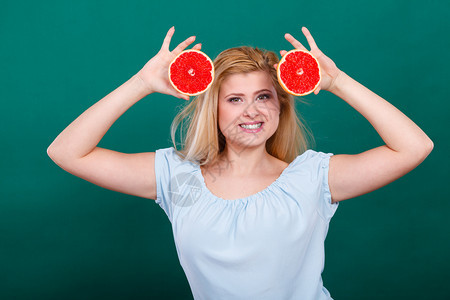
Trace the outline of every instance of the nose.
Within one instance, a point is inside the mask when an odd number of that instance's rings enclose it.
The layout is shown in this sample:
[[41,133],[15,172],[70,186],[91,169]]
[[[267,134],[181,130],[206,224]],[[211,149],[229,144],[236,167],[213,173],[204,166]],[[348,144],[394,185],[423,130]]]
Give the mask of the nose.
[[250,118],[254,118],[257,117],[260,113],[257,106],[253,103],[252,103],[246,107],[243,113],[243,115]]

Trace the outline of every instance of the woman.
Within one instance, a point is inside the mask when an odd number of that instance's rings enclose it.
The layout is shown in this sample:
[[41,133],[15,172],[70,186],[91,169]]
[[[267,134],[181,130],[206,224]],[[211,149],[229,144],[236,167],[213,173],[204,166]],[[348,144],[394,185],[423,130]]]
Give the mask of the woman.
[[[133,77],[87,110],[68,126],[48,148],[48,155],[66,171],[100,186],[124,193],[155,200],[167,214],[171,222],[180,263],[185,271],[195,299],[331,299],[330,294],[323,285],[321,275],[324,263],[324,241],[330,220],[340,201],[358,196],[379,188],[406,174],[422,162],[432,150],[433,144],[426,134],[400,111],[337,68],[333,61],[320,51],[306,28],[302,28],[313,54],[319,60],[323,78],[315,93],[326,90],[340,97],[365,117],[374,127],[386,144],[356,155],[338,155],[307,150],[305,131],[295,113],[294,98],[283,91],[276,79],[276,66],[278,59],[274,53],[248,47],[241,47],[224,50],[215,60],[215,81],[207,92],[195,98],[176,118],[172,128],[174,146],[176,128],[182,119],[188,118],[189,126],[183,149],[179,151],[172,147],[146,153],[127,154],[97,147],[98,143],[110,127],[125,111],[142,98],[152,93],[162,93],[189,100],[187,96],[177,93],[168,82],[167,67],[174,57],[194,42],[195,37],[190,37],[170,52],[169,46],[174,30],[173,26],[167,33],[160,51]],[[296,48],[306,49],[303,45],[287,33],[284,37]],[[201,43],[192,48],[201,50]]]

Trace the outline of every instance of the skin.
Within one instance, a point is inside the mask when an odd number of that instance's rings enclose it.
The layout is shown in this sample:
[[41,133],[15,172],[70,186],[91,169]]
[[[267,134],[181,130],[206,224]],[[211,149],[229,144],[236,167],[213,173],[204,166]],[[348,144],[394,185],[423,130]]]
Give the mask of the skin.
[[[276,91],[272,84],[268,74],[261,71],[257,71],[244,74],[234,74],[227,77],[222,83],[219,94],[218,113],[218,119],[219,127],[226,139],[226,144],[224,152],[219,159],[227,162],[227,172],[236,176],[247,176],[251,174],[258,173],[272,165],[276,159],[267,153],[265,146],[267,140],[274,134],[277,129],[279,121],[280,107]],[[259,132],[255,133],[249,133],[242,130],[239,124],[260,121],[264,122]]]
[[[149,152],[128,154],[98,147],[98,143],[117,119],[133,105],[151,93],[163,93],[188,100],[189,97],[179,94],[170,84],[168,78],[168,66],[175,57],[195,41],[195,37],[190,37],[176,47],[173,51],[169,50],[170,40],[175,30],[173,26],[167,33],[160,51],[134,76],[88,109],[63,130],[47,149],[47,153],[54,162],[68,172],[102,187],[128,194],[156,200],[156,181],[154,169],[155,152]],[[324,90],[332,93],[344,101],[367,119],[383,140],[385,144],[355,155],[340,154],[331,156],[328,178],[333,203],[356,197],[384,186],[411,171],[423,161],[433,149],[433,142],[416,124],[391,104],[365,87],[336,67],[335,63],[318,48],[309,31],[304,26],[302,30],[311,48],[310,52],[318,59],[323,77],[319,87],[314,93]],[[242,150],[247,145],[242,154],[243,159],[229,169],[231,173],[240,174],[257,171],[258,164],[275,166],[276,162],[269,163],[270,158],[263,150],[264,143],[276,127],[276,116],[268,121],[267,131],[263,132],[254,140],[226,133],[229,140],[226,148]],[[221,101],[220,106],[221,129],[225,129],[229,124],[238,125],[237,116],[244,121],[267,117],[258,105],[249,107],[246,113],[241,103],[232,107]],[[229,87],[224,86],[224,90],[243,93],[244,106],[255,99],[254,92],[266,84],[263,78],[252,75],[244,81],[250,86],[241,86],[230,77]],[[296,49],[307,49],[289,33],[284,37]],[[231,161],[240,159],[231,150],[226,155]],[[264,185],[271,182],[264,176],[257,180],[265,180]],[[202,44],[197,44],[192,48],[200,50]],[[254,185],[261,185],[261,181],[255,181]],[[279,54],[283,55],[286,51],[282,50]],[[242,168],[240,163],[248,168]]]
[[[276,91],[271,81],[270,75],[262,71],[255,71],[249,73],[229,75],[222,83],[219,94],[218,111],[218,125],[226,140],[225,148],[216,161],[206,166],[201,166],[203,177],[208,188],[215,196],[225,199],[237,199],[252,195],[262,190],[274,182],[289,164],[276,158],[267,153],[265,145],[267,141],[277,130],[279,122],[280,106]],[[243,123],[263,121],[260,132],[246,132],[239,125]],[[233,189],[228,188],[233,185]]]
[[[335,63],[322,52],[318,47],[307,27],[302,27],[302,31],[307,40],[311,50],[309,50],[318,60],[323,78],[319,86],[313,94],[317,94],[322,90],[329,91],[347,103],[368,120],[386,144],[358,154],[352,155],[341,154],[330,157],[329,178],[329,185],[332,198],[332,203],[356,197],[382,187],[399,178],[417,167],[429,154],[432,150],[434,145],[430,138],[411,120],[394,106],[359,83],[337,67]],[[285,38],[297,49],[307,50],[303,45],[290,34],[285,34]],[[283,50],[279,53],[283,55],[287,52]]]

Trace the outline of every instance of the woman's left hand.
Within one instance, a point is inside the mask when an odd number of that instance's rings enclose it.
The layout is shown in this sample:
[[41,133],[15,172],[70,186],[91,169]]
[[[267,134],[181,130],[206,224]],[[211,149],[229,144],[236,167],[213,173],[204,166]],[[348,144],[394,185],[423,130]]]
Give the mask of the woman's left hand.
[[[322,78],[320,83],[314,92],[314,94],[318,94],[320,90],[327,90],[332,92],[335,87],[335,83],[336,79],[341,72],[337,67],[335,63],[320,50],[317,46],[312,36],[309,31],[306,27],[302,27],[302,31],[306,38],[308,42],[311,49],[309,52],[319,61],[320,69]],[[286,33],[285,36],[286,40],[292,44],[296,49],[300,49],[308,51],[305,47],[290,34]],[[285,50],[281,50],[280,53],[283,56],[288,52]],[[277,63],[273,66],[277,69]]]

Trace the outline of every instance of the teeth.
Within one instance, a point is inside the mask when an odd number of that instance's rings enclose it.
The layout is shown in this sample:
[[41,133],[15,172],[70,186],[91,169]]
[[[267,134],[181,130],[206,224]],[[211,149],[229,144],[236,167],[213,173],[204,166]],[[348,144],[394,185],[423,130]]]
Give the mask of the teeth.
[[262,123],[256,123],[258,124],[247,125],[241,124],[240,126],[246,129],[256,129],[261,127]]

